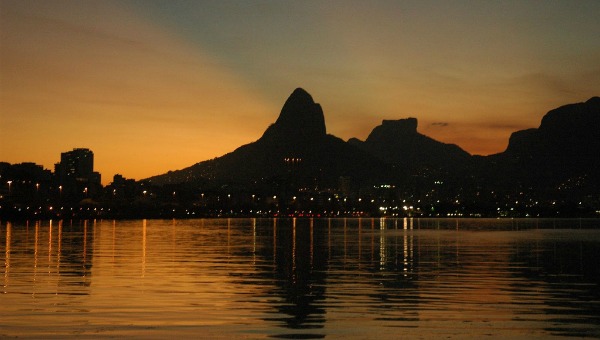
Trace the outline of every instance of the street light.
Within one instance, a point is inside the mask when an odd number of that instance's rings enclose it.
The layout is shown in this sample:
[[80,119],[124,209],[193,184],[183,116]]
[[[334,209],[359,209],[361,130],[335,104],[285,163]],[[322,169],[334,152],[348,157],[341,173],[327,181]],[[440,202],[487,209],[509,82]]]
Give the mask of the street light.
[[12,180],[11,180],[7,181],[7,182],[9,190],[9,195],[11,192],[11,188]]

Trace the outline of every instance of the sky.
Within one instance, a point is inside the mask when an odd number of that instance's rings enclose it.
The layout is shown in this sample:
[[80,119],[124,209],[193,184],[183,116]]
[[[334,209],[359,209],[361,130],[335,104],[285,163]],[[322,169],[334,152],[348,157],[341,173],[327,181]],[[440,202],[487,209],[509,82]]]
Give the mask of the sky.
[[89,148],[95,153],[95,170],[101,172],[103,184],[108,184],[116,173],[139,180],[224,155],[242,145],[258,140],[269,125],[275,122],[287,97],[299,86],[308,91],[324,110],[327,132],[345,140],[354,137],[364,140],[383,119],[418,118],[418,131],[441,142],[456,144],[472,154],[488,155],[504,151],[512,132],[538,126],[544,114],[554,108],[600,95],[600,1],[309,1],[149,1],[56,1],[0,0],[0,160],[11,163],[34,162],[52,170],[61,153],[76,148]]

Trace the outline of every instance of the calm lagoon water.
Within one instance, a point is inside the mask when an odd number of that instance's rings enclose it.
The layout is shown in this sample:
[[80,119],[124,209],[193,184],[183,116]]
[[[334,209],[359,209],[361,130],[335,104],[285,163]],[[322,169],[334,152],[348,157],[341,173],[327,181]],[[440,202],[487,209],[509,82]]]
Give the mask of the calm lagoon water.
[[2,268],[0,303],[0,338],[125,338],[323,338],[465,338],[600,337],[600,220],[394,219],[231,219],[177,220],[0,222],[0,253]]

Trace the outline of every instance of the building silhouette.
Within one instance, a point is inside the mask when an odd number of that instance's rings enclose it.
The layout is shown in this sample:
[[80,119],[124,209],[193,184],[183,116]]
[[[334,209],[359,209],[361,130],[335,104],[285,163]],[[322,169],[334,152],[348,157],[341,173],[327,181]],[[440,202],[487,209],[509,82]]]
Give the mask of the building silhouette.
[[66,197],[70,197],[78,199],[82,199],[91,197],[101,189],[101,177],[100,173],[94,171],[94,155],[92,151],[86,148],[76,148],[71,151],[61,153],[61,162],[55,164],[55,175],[58,183]]

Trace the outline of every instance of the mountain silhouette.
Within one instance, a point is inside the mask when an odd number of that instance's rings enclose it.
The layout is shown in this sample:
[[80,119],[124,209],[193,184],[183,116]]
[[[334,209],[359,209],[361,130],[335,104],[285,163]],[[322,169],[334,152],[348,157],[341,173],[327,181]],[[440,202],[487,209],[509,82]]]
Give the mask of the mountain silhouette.
[[440,187],[430,187],[435,183],[445,182],[446,196],[472,195],[474,200],[485,199],[480,194],[491,193],[487,199],[495,200],[499,192],[549,192],[553,190],[569,191],[574,195],[597,193],[600,187],[600,97],[594,97],[583,103],[566,105],[548,112],[543,118],[539,127],[515,132],[511,135],[507,149],[503,152],[488,156],[472,156],[456,145],[442,143],[419,133],[417,119],[384,120],[381,125],[375,127],[364,142],[353,137],[347,142],[326,132],[323,110],[304,89],[298,88],[286,100],[278,117],[257,141],[242,146],[223,156],[145,180],[155,185],[176,184],[219,188],[230,186],[245,190],[266,189],[278,192],[294,192],[303,188],[309,189],[338,188],[342,180],[356,188],[373,188],[373,184],[392,183],[404,188],[405,193],[427,194],[433,189],[440,193]]
[[543,187],[550,188],[562,185],[573,186],[586,186],[590,188],[598,186],[600,174],[600,97],[593,97],[586,102],[566,105],[550,111],[543,117],[539,128],[534,128],[518,131],[512,134],[507,148],[504,152],[486,157],[483,166],[491,176],[482,176],[485,180],[493,182],[493,177],[505,182],[517,182],[526,187]]
[[376,182],[385,178],[388,171],[384,163],[375,157],[336,137],[327,134],[322,109],[305,90],[298,88],[288,98],[274,124],[270,125],[259,140],[240,147],[234,151],[216,159],[198,163],[188,168],[149,178],[150,182],[158,185],[184,183],[203,183],[211,181],[219,185],[231,185],[243,187],[280,186],[287,186],[291,189],[303,188],[336,187],[340,177],[349,176],[358,181]]
[[286,101],[276,122],[267,129],[261,139],[265,139],[273,141],[299,143],[322,140],[326,135],[326,129],[324,117],[322,109],[320,105],[315,103],[311,95],[301,88],[297,88]]
[[418,123],[416,118],[408,118],[397,120],[383,120],[382,124],[374,128],[366,140],[363,142],[355,138],[348,141],[349,142],[376,156],[385,162],[391,164],[395,164],[398,168],[408,170],[426,167],[428,168],[453,167],[464,164],[471,156],[459,147],[453,144],[445,144],[417,132],[417,127]]
[[588,161],[595,163],[599,160],[600,140],[600,97],[594,97],[583,103],[566,105],[548,112],[543,118],[539,128],[519,131],[514,133],[509,140],[509,144],[504,154],[510,158],[531,159],[541,158],[549,160],[551,165],[565,165],[574,164],[578,166],[586,166]]

